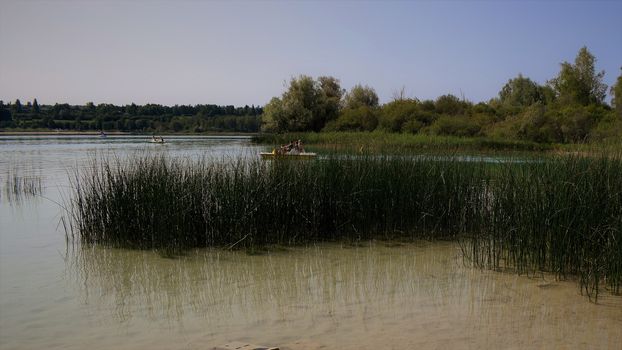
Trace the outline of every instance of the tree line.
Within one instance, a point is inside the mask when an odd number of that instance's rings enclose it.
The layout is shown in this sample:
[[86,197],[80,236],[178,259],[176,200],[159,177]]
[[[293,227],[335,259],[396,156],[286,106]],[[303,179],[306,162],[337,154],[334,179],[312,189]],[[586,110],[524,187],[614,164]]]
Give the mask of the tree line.
[[262,130],[266,132],[315,131],[367,131],[382,130],[387,132],[463,136],[483,136],[525,140],[546,143],[569,143],[622,138],[622,74],[610,90],[613,97],[610,105],[606,103],[607,87],[603,82],[605,72],[595,70],[596,58],[584,46],[579,51],[573,63],[562,62],[559,74],[542,85],[521,74],[511,79],[502,87],[497,96],[486,102],[474,103],[450,94],[441,96],[434,100],[422,100],[406,97],[403,90],[395,95],[392,101],[381,106],[374,88],[358,84],[349,91],[342,89],[338,78],[322,76],[316,79],[305,75],[293,78],[281,97],[274,97],[264,108],[262,119]]
[[223,106],[210,104],[200,105],[185,105],[165,106],[157,104],[137,105],[133,103],[129,105],[119,106],[104,103],[95,105],[91,102],[81,105],[58,104],[50,105],[40,105],[36,99],[23,105],[19,99],[14,102],[6,104],[0,100],[0,128],[37,129],[53,129],[82,131],[87,130],[116,130],[132,132],[153,132],[157,131],[190,132],[224,131],[237,132],[258,132],[260,127],[260,116],[263,111],[262,107],[254,106],[235,107],[231,105]]

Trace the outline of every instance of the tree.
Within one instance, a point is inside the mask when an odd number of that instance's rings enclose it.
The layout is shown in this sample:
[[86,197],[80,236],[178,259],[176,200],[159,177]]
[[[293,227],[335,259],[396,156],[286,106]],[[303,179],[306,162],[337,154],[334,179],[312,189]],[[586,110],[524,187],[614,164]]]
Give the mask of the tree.
[[3,101],[1,99],[0,101],[0,122],[4,121],[5,122],[10,122],[12,119],[10,110],[5,106]]
[[576,104],[585,106],[591,104],[602,104],[606,95],[607,85],[602,82],[605,72],[603,71],[596,73],[595,68],[596,58],[588,50],[584,45],[579,51],[573,64],[566,62],[561,62],[561,69],[557,77],[549,81],[549,85],[553,88],[561,104]]
[[35,98],[32,103],[32,110],[34,114],[39,114],[40,112],[40,108],[37,99]]
[[336,119],[338,115],[340,99],[343,93],[338,80],[332,77],[321,77],[316,81],[307,75],[302,75],[291,80],[287,89],[280,98],[273,98],[264,109],[262,119],[262,130],[275,132],[294,131],[320,131],[328,121]]
[[16,100],[12,107],[13,107],[14,114],[15,113],[22,113],[22,105],[19,99],[16,99]]
[[344,108],[355,109],[363,106],[372,107],[377,107],[379,103],[379,99],[374,89],[368,86],[363,86],[357,83],[350,91],[345,97],[344,104]]
[[321,92],[320,98],[321,98],[318,106],[319,112],[318,118],[315,118],[312,128],[313,130],[318,131],[322,129],[326,123],[327,123],[338,118],[339,114],[341,100],[345,92],[345,90],[341,88],[339,79],[329,76],[322,76],[318,78],[319,85]]
[[282,100],[277,97],[273,97],[270,102],[265,105],[263,114],[262,115],[262,124],[261,129],[265,132],[278,132],[286,130],[286,120],[283,108]]
[[[622,119],[622,73],[617,79],[615,85],[611,87],[610,91],[613,97],[612,100],[612,105],[614,108],[616,112],[618,117]],[[622,71],[622,66],[621,69]]]
[[465,101],[462,101],[457,97],[448,93],[447,95],[443,95],[437,98],[435,102],[435,108],[436,112],[440,114],[453,115],[460,115],[465,113],[469,106],[469,103]]
[[126,106],[126,111],[129,115],[133,116],[137,115],[138,109],[137,105],[136,104],[132,102],[131,104]]
[[392,132],[401,132],[404,125],[409,121],[415,119],[417,114],[419,111],[418,101],[414,99],[403,99],[396,99],[386,104],[382,107],[382,111],[380,125],[383,129]]
[[501,103],[507,106],[527,107],[537,102],[545,103],[545,95],[541,86],[530,79],[524,77],[519,73],[518,77],[509,80],[503,87],[499,93],[499,96]]
[[87,102],[85,106],[85,110],[89,113],[95,113],[96,109],[96,107],[93,102]]
[[282,98],[283,110],[287,121],[286,128],[287,131],[305,131],[310,129],[313,122],[314,116],[317,116],[317,109],[319,100],[320,92],[315,81],[310,76],[302,75],[297,78],[293,78],[290,82],[289,89],[283,94]]
[[338,118],[328,123],[325,129],[327,131],[372,131],[377,128],[378,123],[377,108],[374,108],[366,106],[362,106],[355,109],[344,109]]

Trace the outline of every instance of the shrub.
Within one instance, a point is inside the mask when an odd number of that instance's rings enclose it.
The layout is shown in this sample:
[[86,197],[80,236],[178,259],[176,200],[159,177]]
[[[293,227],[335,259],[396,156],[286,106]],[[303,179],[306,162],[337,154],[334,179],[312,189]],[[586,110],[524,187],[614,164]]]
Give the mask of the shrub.
[[460,136],[475,136],[479,134],[482,128],[472,119],[467,117],[455,117],[444,115],[439,118],[429,129],[431,133],[437,135]]
[[346,109],[342,111],[337,119],[328,123],[324,130],[327,131],[373,131],[378,126],[378,109],[365,106],[362,106],[354,109]]

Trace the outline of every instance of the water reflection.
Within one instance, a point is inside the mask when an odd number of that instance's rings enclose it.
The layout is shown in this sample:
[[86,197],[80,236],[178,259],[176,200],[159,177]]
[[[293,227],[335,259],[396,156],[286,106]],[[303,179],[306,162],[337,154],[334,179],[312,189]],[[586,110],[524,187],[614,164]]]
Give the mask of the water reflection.
[[127,321],[146,310],[146,317],[164,317],[176,319],[188,311],[211,317],[233,316],[242,311],[245,318],[257,318],[270,311],[283,315],[296,310],[321,306],[328,314],[339,305],[392,304],[406,295],[412,298],[428,298],[444,304],[449,299],[462,298],[465,290],[483,287],[472,285],[470,278],[464,278],[464,269],[458,256],[459,248],[451,243],[427,247],[423,244],[387,247],[380,243],[362,247],[345,248],[332,245],[292,248],[286,251],[261,255],[250,255],[244,252],[232,252],[213,249],[192,251],[183,256],[173,259],[164,258],[154,252],[111,249],[96,247],[78,249],[73,258],[68,260],[68,268],[81,288],[83,301],[87,304],[101,304],[105,308],[111,308],[118,320]]
[[[311,334],[321,338],[324,344],[342,347],[356,340],[345,341],[332,333],[331,329],[363,329],[391,325],[392,332],[409,330],[421,335],[421,340],[453,338],[470,334],[470,342],[498,345],[513,337],[519,340],[519,332],[525,332],[532,342],[542,337],[547,338],[547,324],[553,323],[558,334],[567,334],[575,325],[564,325],[561,318],[577,312],[590,319],[587,323],[591,333],[580,332],[574,335],[581,339],[622,340],[613,325],[622,320],[622,303],[614,298],[608,300],[614,304],[596,307],[582,298],[573,284],[543,279],[531,279],[508,274],[477,270],[463,265],[459,247],[452,243],[426,243],[393,245],[378,242],[359,247],[346,247],[329,244],[297,248],[258,256],[219,250],[196,250],[176,259],[164,258],[153,252],[119,250],[95,247],[79,249],[68,266],[79,288],[82,301],[98,313],[107,313],[121,323],[131,323],[134,319],[165,320],[172,324],[183,324],[191,320],[200,323],[204,330],[195,336],[207,344],[252,335],[272,342],[285,341]],[[447,329],[448,334],[434,334],[432,327],[445,328],[453,324],[461,331]],[[277,334],[266,330],[267,325],[287,325],[287,329]],[[502,337],[495,332],[515,332],[512,336]],[[421,329],[411,330],[413,324],[420,325]],[[568,304],[570,300],[578,301],[580,305]]]

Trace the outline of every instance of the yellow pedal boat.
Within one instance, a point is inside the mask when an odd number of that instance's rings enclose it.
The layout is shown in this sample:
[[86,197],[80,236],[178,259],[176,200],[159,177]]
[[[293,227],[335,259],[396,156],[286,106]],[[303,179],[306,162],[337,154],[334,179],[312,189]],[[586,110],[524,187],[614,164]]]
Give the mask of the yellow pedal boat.
[[306,152],[300,153],[286,153],[280,154],[274,151],[272,152],[261,152],[260,155],[262,159],[312,159],[316,157],[318,155],[315,153]]

